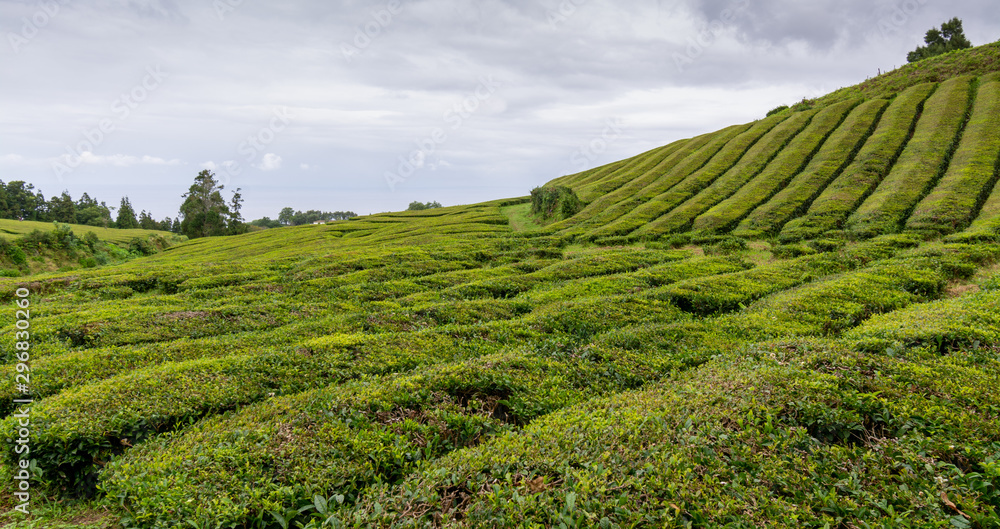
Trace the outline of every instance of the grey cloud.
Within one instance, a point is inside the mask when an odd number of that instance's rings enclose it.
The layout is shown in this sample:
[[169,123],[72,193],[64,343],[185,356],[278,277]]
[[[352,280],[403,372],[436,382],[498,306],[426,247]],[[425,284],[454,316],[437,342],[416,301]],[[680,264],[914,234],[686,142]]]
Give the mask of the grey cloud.
[[[954,16],[964,17],[967,34],[978,44],[1000,37],[1000,21],[989,1],[956,0],[944,6],[931,0],[888,30],[878,22],[891,19],[902,0],[840,1],[750,0],[744,12],[719,27],[711,24],[740,0],[640,0],[626,4],[609,0],[484,0],[472,3],[437,0],[400,0],[401,11],[384,18],[391,0],[232,2],[220,19],[213,0],[104,0],[94,3],[71,2],[17,53],[1,42],[0,77],[6,105],[0,105],[0,180],[29,179],[50,196],[67,187],[74,195],[93,190],[110,203],[127,193],[140,208],[153,209],[157,217],[176,214],[178,198],[204,161],[239,160],[248,169],[231,184],[244,189],[247,217],[274,216],[280,207],[343,209],[348,205],[305,203],[322,195],[376,211],[407,205],[412,193],[437,192],[456,201],[518,195],[572,167],[569,156],[612,116],[630,123],[628,133],[592,162],[596,164],[762,115],[768,108],[823,90],[852,84],[905,61],[905,54],[930,26]],[[94,157],[149,157],[182,161],[179,165],[87,166],[60,184],[44,163],[15,165],[2,160],[53,158],[108,116],[112,102],[140,82],[149,65],[159,65],[169,76],[93,153]],[[393,194],[385,186],[382,175],[436,127],[448,127],[443,114],[477,87],[479,76],[492,76],[503,83],[493,102],[450,133],[435,155],[451,165],[425,170]],[[274,108],[291,107],[299,116],[250,162],[239,153],[239,144],[265,126]],[[0,2],[0,30],[18,33],[20,21],[39,8],[32,2]],[[367,27],[375,32],[349,61],[342,51]],[[712,26],[720,32],[688,57],[690,42]],[[281,167],[265,172],[254,169],[268,152],[282,159]],[[675,55],[691,59],[680,70]]]

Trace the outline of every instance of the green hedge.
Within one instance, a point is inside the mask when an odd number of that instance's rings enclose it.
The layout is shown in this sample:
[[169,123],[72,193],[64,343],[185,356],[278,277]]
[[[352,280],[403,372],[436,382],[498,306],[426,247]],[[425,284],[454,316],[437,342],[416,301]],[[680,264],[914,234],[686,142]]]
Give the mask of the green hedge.
[[577,173],[557,178],[549,182],[552,185],[565,185],[571,187],[576,187],[584,185],[596,179],[599,179],[617,170],[626,164],[629,160],[620,160],[598,167]]
[[[46,486],[69,493],[85,493],[92,486],[97,466],[155,433],[183,426],[205,415],[230,410],[277,395],[291,394],[368,374],[392,373],[427,364],[490,352],[494,346],[481,340],[467,340],[446,335],[409,333],[395,336],[335,335],[306,342],[299,346],[259,354],[176,362],[125,373],[110,379],[72,388],[36,403],[32,409],[32,453]],[[11,432],[16,428],[17,419],[11,415],[0,424],[0,431]],[[3,456],[9,461],[16,457],[10,446]]]
[[685,227],[693,218],[693,214],[700,213],[726,196],[727,184],[743,183],[762,169],[788,141],[806,126],[814,113],[808,112],[788,115],[776,115],[757,122],[750,130],[733,140],[704,168],[694,173],[655,200],[664,207],[662,215],[636,230],[633,234],[639,237],[655,237]]
[[996,132],[1000,127],[1000,82],[994,81],[980,85],[970,120],[947,172],[933,191],[920,202],[906,223],[907,228],[938,231],[948,233],[960,230],[968,225],[995,185],[1000,174],[1000,136]]
[[[640,229],[636,234],[651,234],[668,233],[687,230],[698,216],[732,195],[766,169],[786,147],[798,147],[792,143],[811,123],[817,111],[796,112],[773,129],[747,151],[739,161],[724,174],[712,182],[708,182],[689,199],[666,214]],[[797,161],[796,169],[802,166],[803,161],[800,157]],[[805,153],[807,160],[813,149]]]
[[741,236],[754,233],[775,234],[792,218],[803,213],[828,184],[840,175],[874,131],[877,123],[889,103],[881,98],[861,103],[850,113],[842,125],[833,132],[802,172],[795,176],[787,186],[754,210],[734,229],[734,234]]
[[933,84],[921,84],[908,89],[897,97],[884,112],[876,129],[849,165],[811,204],[805,215],[792,220],[785,225],[779,234],[783,242],[792,242],[803,239],[816,238],[828,231],[842,228],[847,217],[877,186],[890,170],[905,146],[916,124],[925,101],[937,87]]
[[696,218],[692,226],[695,231],[726,231],[761,204],[765,202],[786,185],[809,164],[813,157],[831,134],[841,125],[848,114],[861,101],[848,101],[828,107],[817,113],[808,126],[792,140],[779,153],[763,170],[728,198],[720,202]]
[[970,278],[978,267],[995,262],[1000,256],[1000,246],[970,246],[958,244],[915,250],[893,258],[879,261],[867,267],[822,279],[800,287],[777,293],[750,306],[743,312],[723,317],[717,323],[719,329],[743,340],[766,340],[794,336],[838,335],[864,322],[874,315],[898,311],[914,304],[929,301],[940,297],[949,281]]
[[632,197],[611,208],[615,215],[614,219],[608,218],[603,226],[599,226],[586,233],[584,237],[590,240],[594,240],[607,237],[624,235],[643,225],[648,221],[660,215],[664,211],[658,203],[657,198],[709,163],[717,154],[739,135],[749,130],[752,124],[728,127],[711,135],[711,141],[702,147],[692,152],[685,158],[666,170],[658,179],[638,192]]
[[579,191],[581,198],[588,203],[595,202],[606,195],[615,191],[635,179],[640,177],[674,153],[683,147],[687,140],[682,140],[647,152],[632,158],[630,162],[613,173],[602,179],[580,187]]
[[873,260],[889,257],[901,249],[915,245],[915,241],[902,237],[897,239],[887,238],[836,252],[810,255],[760,266],[749,270],[687,280],[649,291],[649,295],[672,302],[684,310],[701,315],[708,315],[733,311],[769,294],[815,280],[824,276],[853,269],[864,265]]
[[640,355],[596,348],[570,354],[556,349],[533,355],[510,353],[486,356],[472,361],[430,367],[409,375],[364,381],[271,400],[233,415],[206,420],[181,434],[163,437],[134,449],[109,464],[102,477],[102,489],[130,513],[126,524],[141,527],[174,527],[177,522],[236,524],[242,527],[272,527],[276,519],[272,513],[301,519],[316,511],[315,494],[334,499],[329,508],[356,502],[369,486],[397,482],[421,465],[450,452],[477,444],[479,439],[502,433],[559,409],[613,391],[635,387],[660,376],[675,364],[666,355]]
[[447,289],[442,293],[467,299],[483,297],[505,298],[514,296],[530,290],[536,286],[556,281],[607,275],[638,270],[645,267],[684,259],[690,255],[688,251],[666,250],[624,249],[606,251],[595,255],[557,261],[546,262],[522,275],[475,281]]
[[[648,222],[661,216],[692,196],[728,170],[740,160],[747,151],[786,117],[777,115],[757,122],[727,142],[724,147],[712,156],[710,160],[664,192],[654,197],[614,223],[616,226],[611,234],[623,234],[642,229]],[[625,226],[632,226],[628,231],[620,231]]]
[[[276,332],[264,333],[251,332],[195,339],[181,338],[162,343],[95,348],[39,357],[33,353],[31,367],[32,378],[31,393],[35,400],[56,394],[66,389],[114,377],[121,374],[165,363],[263,353],[270,348],[286,345],[302,338],[294,332],[300,329],[282,329]],[[16,408],[12,400],[21,397],[12,386],[0,388],[0,416],[6,416]],[[16,371],[14,363],[2,366],[0,373],[14,381]]]
[[644,192],[650,185],[655,185],[665,178],[665,173],[708,144],[717,133],[710,133],[688,140],[678,149],[671,151],[661,158],[656,158],[631,170],[624,184],[615,190],[597,197],[582,210],[573,221],[572,228],[562,231],[564,235],[579,235],[591,229],[595,226],[600,227],[618,218],[635,207],[638,194]]
[[995,346],[1000,344],[1000,292],[995,290],[971,294],[964,296],[915,305],[893,313],[874,317],[859,327],[848,332],[844,337],[859,341],[858,347],[876,352],[907,347],[927,347],[938,353],[946,353],[962,347]]
[[847,228],[854,233],[865,236],[898,231],[906,218],[923,196],[927,194],[946,170],[960,138],[974,93],[969,90],[974,87],[971,77],[958,77],[942,83],[940,87],[927,101],[912,137],[891,170],[874,191],[847,220]]

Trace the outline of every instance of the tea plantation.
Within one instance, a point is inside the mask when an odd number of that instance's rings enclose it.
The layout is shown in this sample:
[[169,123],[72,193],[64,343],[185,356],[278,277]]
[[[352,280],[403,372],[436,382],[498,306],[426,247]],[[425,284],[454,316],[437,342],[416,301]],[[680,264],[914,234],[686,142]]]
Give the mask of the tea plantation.
[[[1000,43],[930,59],[750,123],[680,141],[620,162],[552,180],[541,195],[573,201],[549,218],[528,197],[189,241],[152,256],[101,268],[0,279],[0,297],[5,303],[0,409],[5,442],[0,467],[2,522],[18,528],[94,528],[641,527],[987,528],[1000,526],[1000,67]],[[29,467],[31,516],[18,512],[21,462]],[[29,366],[28,392],[14,385]],[[32,399],[27,421],[19,399]]]

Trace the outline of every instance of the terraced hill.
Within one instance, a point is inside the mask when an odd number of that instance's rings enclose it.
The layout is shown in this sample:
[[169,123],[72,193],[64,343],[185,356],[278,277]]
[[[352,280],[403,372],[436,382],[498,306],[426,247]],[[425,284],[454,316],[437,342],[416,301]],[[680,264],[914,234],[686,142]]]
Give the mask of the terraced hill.
[[[690,233],[702,236],[731,233],[742,238],[777,238],[786,243],[829,236],[863,238],[906,230],[945,235],[963,230],[978,218],[996,185],[1000,115],[1000,45],[994,44],[970,52],[904,68],[872,83],[801,104],[763,120],[672,144],[628,160],[551,181],[548,185],[569,187],[588,205],[576,215],[548,227],[547,233],[601,243],[627,243],[660,239],[671,234]],[[988,207],[982,213],[986,222],[996,211]]]
[[[18,527],[197,527],[995,527],[1000,525],[1000,335],[1000,43],[932,59],[747,125],[734,126],[548,183],[571,189],[585,205],[576,213],[548,225],[524,198],[191,241],[157,255],[113,267],[0,281],[9,312],[0,336],[5,349],[0,405],[8,443],[0,469],[6,520]],[[21,462],[29,467],[32,517],[18,514]]]

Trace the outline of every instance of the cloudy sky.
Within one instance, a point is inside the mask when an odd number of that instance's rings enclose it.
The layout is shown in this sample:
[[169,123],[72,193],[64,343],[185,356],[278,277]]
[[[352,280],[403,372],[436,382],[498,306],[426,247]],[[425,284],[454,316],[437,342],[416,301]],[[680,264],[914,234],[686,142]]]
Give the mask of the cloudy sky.
[[210,168],[229,189],[242,188],[245,218],[275,217],[281,208],[349,210],[362,214],[405,209],[409,202],[436,200],[447,205],[526,195],[531,188],[556,177],[619,159],[680,139],[757,119],[776,106],[820,95],[901,65],[929,28],[955,16],[963,19],[967,36],[977,45],[1000,40],[1000,14],[993,0],[636,0],[622,3],[602,0],[418,0],[265,2],[258,0],[0,0],[0,179],[30,181],[48,197],[66,190],[76,199],[84,191],[115,206],[123,195],[158,218],[175,216],[183,194],[201,169]]

